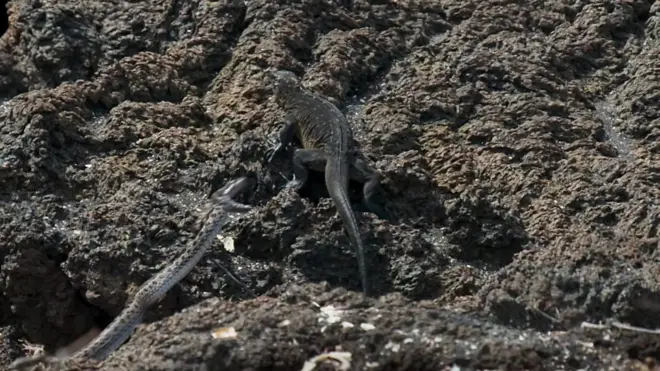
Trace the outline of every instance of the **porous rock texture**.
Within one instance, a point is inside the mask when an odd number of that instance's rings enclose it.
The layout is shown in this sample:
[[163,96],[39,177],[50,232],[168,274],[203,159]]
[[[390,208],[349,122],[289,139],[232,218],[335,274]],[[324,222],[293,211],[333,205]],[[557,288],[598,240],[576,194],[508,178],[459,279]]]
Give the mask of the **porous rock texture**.
[[[189,276],[168,293],[126,344],[95,368],[105,370],[300,370],[306,360],[329,350],[350,351],[352,370],[526,369],[531,370],[651,370],[660,368],[660,335],[609,327],[584,329],[579,324],[617,321],[645,328],[660,328],[660,3],[649,0],[418,0],[346,1],[312,0],[181,1],[13,0],[8,3],[9,27],[0,42],[0,369],[25,354],[28,344],[41,344],[50,353],[116,316],[137,288],[191,240],[203,200],[229,178],[249,176],[252,187],[237,199],[255,206],[255,212],[230,224],[222,234],[235,238],[229,252],[219,239]],[[302,76],[305,86],[337,102],[349,119],[363,154],[385,177],[377,198],[395,217],[381,220],[360,206],[360,184],[350,184],[366,246],[372,297],[362,297],[355,255],[319,173],[298,193],[283,188],[291,174],[291,149],[268,165],[264,159],[285,115],[273,101],[266,69],[287,68]],[[231,280],[220,265],[230,268],[250,290]],[[236,336],[229,339],[215,336],[221,328],[234,328]]]

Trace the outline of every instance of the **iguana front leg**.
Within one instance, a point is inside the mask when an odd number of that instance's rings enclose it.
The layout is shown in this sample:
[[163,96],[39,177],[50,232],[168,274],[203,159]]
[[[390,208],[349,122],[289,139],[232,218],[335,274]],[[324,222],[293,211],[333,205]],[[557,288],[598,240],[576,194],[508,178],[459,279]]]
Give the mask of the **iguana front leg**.
[[271,147],[266,151],[267,163],[270,163],[276,154],[282,150],[292,141],[295,134],[295,122],[290,114],[284,121],[284,126],[279,133],[279,140]]

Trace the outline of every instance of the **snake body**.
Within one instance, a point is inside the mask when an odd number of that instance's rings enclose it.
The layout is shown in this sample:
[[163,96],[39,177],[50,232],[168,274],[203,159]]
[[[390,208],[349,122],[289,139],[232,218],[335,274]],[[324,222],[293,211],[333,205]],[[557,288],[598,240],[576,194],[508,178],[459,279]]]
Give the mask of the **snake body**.
[[[212,195],[209,203],[201,219],[203,223],[195,238],[177,258],[143,284],[139,288],[132,301],[124,309],[98,336],[82,349],[75,353],[69,360],[75,360],[88,359],[100,361],[105,359],[128,339],[142,320],[147,309],[164,298],[165,294],[191,271],[204,254],[232,213],[245,213],[253,207],[233,201],[232,197],[244,190],[247,184],[247,179],[243,177],[229,181]],[[12,364],[10,368],[17,368],[38,362],[51,357],[45,356],[19,359]]]

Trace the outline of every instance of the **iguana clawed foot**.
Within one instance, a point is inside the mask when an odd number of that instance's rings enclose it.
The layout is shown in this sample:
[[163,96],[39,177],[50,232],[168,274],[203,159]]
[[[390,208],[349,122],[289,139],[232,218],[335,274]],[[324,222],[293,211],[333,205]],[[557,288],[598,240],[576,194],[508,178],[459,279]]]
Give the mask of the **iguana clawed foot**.
[[290,179],[286,177],[283,173],[279,173],[287,182],[284,187],[284,189],[292,189],[297,191],[301,189],[303,185],[303,184],[300,180],[296,178],[295,174],[294,173],[291,179]]

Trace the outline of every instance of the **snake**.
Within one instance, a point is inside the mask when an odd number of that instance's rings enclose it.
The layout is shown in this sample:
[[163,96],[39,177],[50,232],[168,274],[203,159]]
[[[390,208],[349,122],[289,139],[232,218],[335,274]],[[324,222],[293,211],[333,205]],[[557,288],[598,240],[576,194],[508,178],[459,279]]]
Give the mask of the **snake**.
[[10,365],[10,369],[18,370],[42,362],[55,362],[59,363],[80,360],[102,361],[123,344],[133,333],[135,329],[141,322],[146,312],[149,308],[163,299],[168,291],[179,282],[195,267],[220,231],[233,215],[245,213],[252,210],[251,206],[239,203],[231,199],[247,188],[247,177],[241,177],[236,179],[231,179],[211,195],[210,200],[204,207],[201,218],[202,224],[196,236],[186,248],[169,264],[141,285],[131,301],[113,321],[96,337],[88,344],[67,359],[62,359],[47,355],[40,355],[18,359]]

